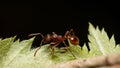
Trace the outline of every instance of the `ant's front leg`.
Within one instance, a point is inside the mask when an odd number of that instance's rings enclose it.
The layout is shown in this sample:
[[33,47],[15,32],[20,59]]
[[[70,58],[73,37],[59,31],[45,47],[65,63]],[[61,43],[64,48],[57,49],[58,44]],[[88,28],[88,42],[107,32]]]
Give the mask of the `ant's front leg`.
[[69,48],[67,44],[66,44],[64,40],[63,43],[67,48],[68,51],[72,54],[75,59],[76,57]]

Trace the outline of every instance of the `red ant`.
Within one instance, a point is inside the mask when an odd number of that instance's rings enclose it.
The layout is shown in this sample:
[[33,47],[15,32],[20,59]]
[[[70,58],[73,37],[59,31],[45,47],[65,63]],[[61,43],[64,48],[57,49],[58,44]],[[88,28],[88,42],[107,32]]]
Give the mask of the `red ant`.
[[48,34],[45,36],[42,35],[44,34],[38,33],[31,34],[28,36],[32,36],[39,35],[43,38],[38,49],[35,51],[34,56],[36,56],[37,51],[40,49],[43,43],[49,43],[50,45],[51,51],[52,49],[52,55],[54,52],[54,47],[58,46],[60,43],[63,43],[71,53],[74,57],[75,57],[75,56],[68,47],[66,43],[65,44],[65,40],[69,39],[70,43],[74,45],[78,45],[79,44],[79,40],[77,36],[76,37],[72,28],[70,31],[66,31],[65,35],[64,36],[58,35],[54,32],[51,33],[53,34]]

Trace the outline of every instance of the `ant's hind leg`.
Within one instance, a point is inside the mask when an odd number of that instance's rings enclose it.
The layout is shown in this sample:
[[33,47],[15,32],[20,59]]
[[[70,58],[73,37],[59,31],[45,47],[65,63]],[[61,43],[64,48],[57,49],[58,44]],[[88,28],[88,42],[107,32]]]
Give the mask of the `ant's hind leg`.
[[36,54],[41,47],[43,42],[43,40],[42,40],[39,47],[38,48],[35,52],[34,55],[36,58]]
[[28,35],[29,36],[35,36],[39,35],[43,38],[44,38],[43,34],[39,33],[33,33]]

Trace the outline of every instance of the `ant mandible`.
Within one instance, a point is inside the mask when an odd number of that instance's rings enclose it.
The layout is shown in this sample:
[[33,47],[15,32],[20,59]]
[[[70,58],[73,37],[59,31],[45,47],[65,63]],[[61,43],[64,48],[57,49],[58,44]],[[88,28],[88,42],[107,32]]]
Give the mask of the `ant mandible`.
[[69,39],[70,43],[74,45],[78,45],[79,43],[79,38],[77,36],[76,37],[74,32],[73,29],[69,30],[71,31],[66,31],[65,35],[63,37],[62,35],[58,35],[54,32],[51,33],[53,34],[47,34],[46,36],[42,36],[44,35],[40,33],[35,33],[28,35],[31,36],[40,35],[42,38],[39,48],[35,51],[34,56],[36,56],[36,54],[41,47],[44,42],[44,44],[49,43],[50,45],[50,47],[52,51],[51,51],[53,55],[54,53],[54,47],[58,46],[60,43],[63,43],[71,53],[74,57],[75,57],[75,56],[68,47],[68,46],[65,42],[65,40]]

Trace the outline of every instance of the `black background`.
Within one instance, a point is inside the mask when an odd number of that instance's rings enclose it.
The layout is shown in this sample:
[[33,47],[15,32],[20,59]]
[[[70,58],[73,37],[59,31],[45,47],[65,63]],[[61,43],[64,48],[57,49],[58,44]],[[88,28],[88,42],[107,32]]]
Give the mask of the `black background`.
[[[84,42],[88,42],[87,36],[88,32],[88,22],[91,22],[94,26],[98,25],[100,28],[104,27],[110,38],[112,34],[115,34],[116,43],[120,43],[119,39],[120,39],[119,34],[120,36],[119,17],[119,4],[116,2],[98,2],[84,1],[86,2],[80,1],[82,2],[76,1],[41,1],[35,1],[37,0],[31,1],[33,0],[25,1],[19,1],[15,0],[17,1],[10,1],[0,2],[0,37],[3,38],[10,37],[16,35],[17,35],[18,38],[24,39],[28,39],[28,37],[27,35],[31,33],[35,33],[40,32],[44,34],[50,33],[53,31],[54,31],[59,34],[64,35],[64,33],[72,28],[74,29],[75,33],[79,38],[81,43],[80,42],[81,46]],[[40,40],[36,42],[37,43],[39,43]]]

